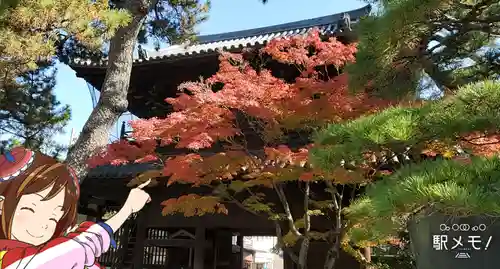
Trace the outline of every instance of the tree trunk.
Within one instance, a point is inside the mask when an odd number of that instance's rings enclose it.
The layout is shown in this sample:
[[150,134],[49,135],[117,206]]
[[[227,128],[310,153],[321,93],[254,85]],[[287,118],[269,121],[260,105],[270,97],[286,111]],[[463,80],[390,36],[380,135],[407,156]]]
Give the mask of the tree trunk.
[[99,150],[108,144],[111,129],[122,113],[127,111],[128,104],[127,97],[133,61],[133,53],[139,31],[142,26],[148,10],[148,3],[144,1],[129,0],[124,3],[124,7],[132,14],[132,19],[129,25],[118,29],[116,33],[110,42],[109,57],[108,67],[101,91],[100,99],[84,126],[76,142],[69,150],[66,160],[67,164],[74,169],[79,179],[83,181],[87,173],[87,160]]
[[337,196],[338,193],[336,189],[331,183],[326,183],[331,191],[332,195],[333,203],[335,211],[334,213],[335,223],[333,239],[333,243],[327,253],[324,264],[324,269],[334,269],[337,261],[340,255],[341,241],[343,229],[342,218],[342,205],[343,191]]
[[299,269],[306,269],[307,267],[307,259],[309,250],[310,240],[309,238],[305,237],[304,237],[301,244],[299,253],[298,266]]
[[299,269],[306,269],[307,267],[307,257],[308,259],[310,241],[309,234],[311,228],[309,210],[309,204],[310,186],[309,182],[305,182],[304,199],[303,207],[304,211],[304,237],[301,244],[299,252],[299,262],[298,260]]
[[335,237],[335,241],[334,243],[328,251],[326,257],[324,265],[324,269],[334,269],[338,258],[339,257],[340,247],[340,235],[336,235]]

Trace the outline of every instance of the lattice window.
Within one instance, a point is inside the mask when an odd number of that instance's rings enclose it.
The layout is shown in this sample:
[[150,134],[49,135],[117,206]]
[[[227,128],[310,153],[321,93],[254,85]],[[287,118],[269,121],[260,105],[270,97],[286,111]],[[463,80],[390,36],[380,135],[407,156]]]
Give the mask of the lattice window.
[[168,239],[169,237],[169,233],[167,230],[163,229],[153,228],[149,228],[147,231],[147,239]]
[[144,249],[144,253],[143,264],[146,265],[167,265],[168,258],[169,252],[168,254],[168,249],[164,247],[152,246],[146,246]]

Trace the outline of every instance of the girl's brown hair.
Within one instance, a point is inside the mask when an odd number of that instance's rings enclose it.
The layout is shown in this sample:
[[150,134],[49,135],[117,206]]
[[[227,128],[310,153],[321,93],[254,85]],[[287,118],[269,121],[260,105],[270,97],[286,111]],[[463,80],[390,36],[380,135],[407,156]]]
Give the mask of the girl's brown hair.
[[17,176],[7,181],[0,182],[0,195],[4,196],[3,207],[0,226],[0,239],[11,239],[11,229],[13,217],[19,201],[22,196],[39,192],[51,187],[53,188],[43,200],[48,200],[54,197],[61,191],[65,191],[64,205],[63,206],[64,215],[58,223],[55,230],[54,237],[62,236],[67,229],[75,225],[77,214],[77,206],[79,195],[79,186],[75,176],[69,167],[46,155],[36,152],[34,156],[33,162],[27,169]]

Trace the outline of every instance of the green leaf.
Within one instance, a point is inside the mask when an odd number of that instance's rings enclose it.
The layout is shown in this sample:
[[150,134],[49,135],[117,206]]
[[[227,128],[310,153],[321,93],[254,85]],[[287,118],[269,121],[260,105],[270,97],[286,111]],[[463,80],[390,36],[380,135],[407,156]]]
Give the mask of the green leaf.
[[320,210],[318,209],[313,209],[315,210],[308,210],[308,215],[313,216],[321,216],[325,214]]
[[244,181],[236,180],[232,180],[228,187],[231,190],[237,193],[238,193],[248,188]]

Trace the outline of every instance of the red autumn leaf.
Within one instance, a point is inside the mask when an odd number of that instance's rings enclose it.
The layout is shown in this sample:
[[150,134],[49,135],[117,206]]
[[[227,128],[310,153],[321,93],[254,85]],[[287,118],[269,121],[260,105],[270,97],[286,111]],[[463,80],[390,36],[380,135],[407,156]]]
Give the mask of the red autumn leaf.
[[304,181],[310,181],[314,180],[315,177],[313,172],[305,172],[304,174],[303,172],[299,178],[299,180]]
[[163,172],[164,176],[170,176],[168,183],[170,185],[176,182],[191,183],[195,184],[200,181],[199,174],[192,166],[195,162],[202,160],[201,156],[197,154],[188,154],[184,155],[176,156],[165,161],[164,168]]
[[218,197],[210,196],[202,196],[195,194],[190,194],[175,198],[171,198],[161,203],[163,207],[162,212],[163,215],[169,215],[179,213],[183,213],[185,217],[200,216],[204,215],[208,213],[211,214],[215,213],[224,214],[228,213],[227,209],[224,204],[220,203]]
[[110,164],[116,165],[129,163],[130,162],[143,162],[150,161],[156,159],[156,155],[155,151],[157,143],[154,139],[144,139],[144,140],[136,142],[132,144],[125,140],[119,140],[110,144],[104,149],[100,152],[96,154],[87,162],[90,167],[94,167],[99,165]]
[[[273,187],[273,180],[296,180],[309,181],[315,178],[331,179],[335,178],[342,182],[359,181],[356,175],[345,171],[327,175],[319,171],[309,172],[307,165],[310,145],[299,149],[279,144],[285,132],[297,130],[310,130],[328,123],[351,119],[393,105],[389,101],[378,99],[365,93],[351,94],[348,89],[348,74],[327,73],[328,67],[338,70],[355,60],[356,44],[346,45],[334,38],[322,41],[318,29],[304,35],[272,40],[260,53],[268,55],[278,62],[297,67],[300,75],[292,81],[277,77],[265,66],[257,71],[251,63],[238,54],[223,52],[219,58],[220,62],[218,72],[206,80],[182,83],[179,87],[179,95],[175,98],[166,98],[165,102],[173,106],[174,111],[162,118],[141,119],[130,122],[133,129],[131,136],[135,141],[135,145],[122,141],[113,144],[93,159],[93,164],[143,162],[153,161],[157,155],[155,149],[159,142],[161,146],[173,145],[177,148],[193,150],[198,154],[183,154],[164,160],[163,176],[168,177],[168,184],[183,183],[198,185],[213,185],[238,178],[246,180],[247,187],[260,186]],[[227,209],[214,197],[189,194],[175,199],[169,199],[163,203],[163,214],[171,214],[181,212],[188,216],[219,212],[226,213]],[[242,114],[264,130],[259,138],[264,142],[262,147],[255,149],[246,135],[250,128],[242,129],[238,116]],[[202,154],[205,148],[225,151],[221,153]],[[214,85],[223,85],[216,91],[212,90]]]

